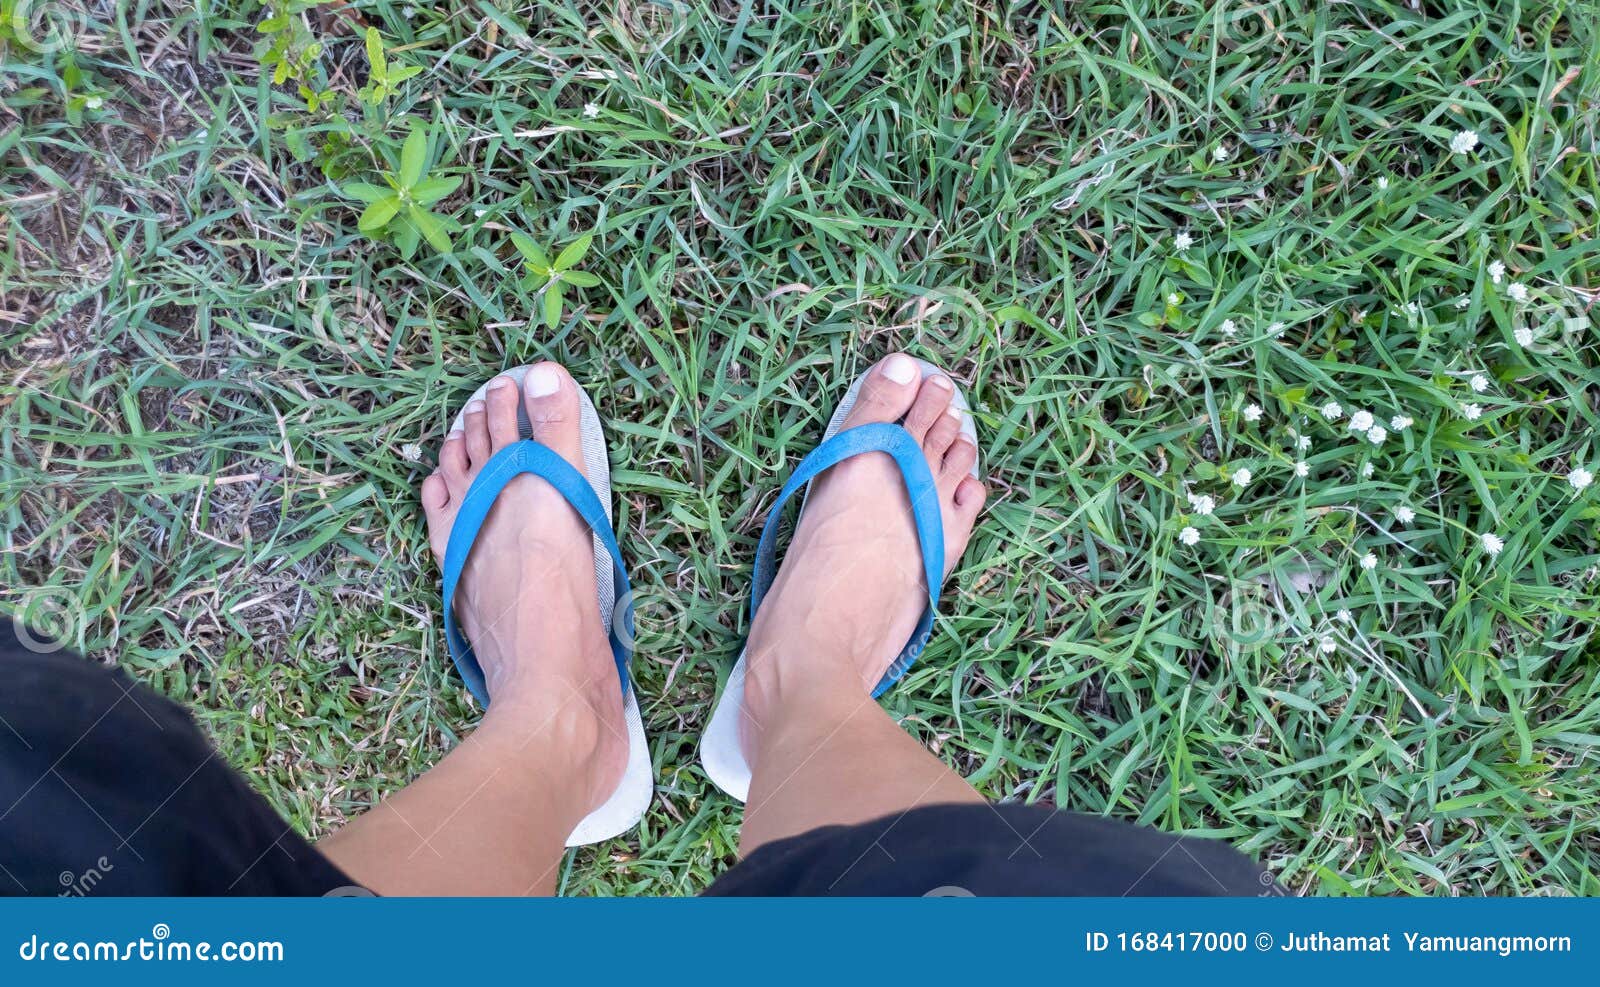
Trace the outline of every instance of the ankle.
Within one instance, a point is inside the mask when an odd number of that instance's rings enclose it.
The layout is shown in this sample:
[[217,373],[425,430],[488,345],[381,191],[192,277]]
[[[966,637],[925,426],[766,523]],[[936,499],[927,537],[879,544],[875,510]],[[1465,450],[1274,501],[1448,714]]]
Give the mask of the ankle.
[[570,691],[564,696],[510,692],[493,700],[478,729],[468,738],[509,770],[519,772],[572,793],[573,801],[589,810],[599,805],[614,789],[627,758],[627,738],[619,732],[623,719],[620,709],[610,716],[601,704],[609,701],[621,705],[621,696],[612,685],[613,694],[602,695],[598,690]]

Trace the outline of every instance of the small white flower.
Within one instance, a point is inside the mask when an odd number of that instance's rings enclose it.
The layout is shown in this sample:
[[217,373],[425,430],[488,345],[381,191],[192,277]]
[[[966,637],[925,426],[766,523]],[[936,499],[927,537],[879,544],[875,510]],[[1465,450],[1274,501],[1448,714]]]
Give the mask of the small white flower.
[[1179,539],[1181,543],[1187,546],[1192,546],[1198,543],[1200,539],[1200,535],[1197,529],[1191,526],[1184,526],[1179,533]]
[[1469,421],[1475,421],[1480,418],[1484,410],[1481,405],[1473,403],[1469,403],[1462,406],[1462,415]]
[[1215,510],[1215,501],[1210,495],[1196,495],[1190,492],[1187,497],[1192,510],[1196,515],[1210,516]]
[[1320,409],[1323,417],[1329,421],[1336,421],[1343,415],[1343,408],[1336,402],[1329,402]]
[[1402,415],[1395,415],[1390,420],[1390,427],[1396,431],[1404,431],[1410,428],[1414,424],[1413,419],[1408,416]]
[[1286,324],[1281,321],[1275,321],[1269,325],[1268,330],[1275,338],[1280,338],[1286,333]]
[[591,119],[598,117],[600,113],[600,108],[596,103],[589,102],[584,105],[582,112],[584,117]]
[[1325,636],[1318,641],[1318,646],[1321,651],[1326,654],[1332,654],[1336,649],[1337,645],[1333,638]]
[[1253,403],[1243,408],[1243,416],[1247,422],[1257,422],[1263,417],[1263,411],[1259,405]]
[[1193,244],[1193,238],[1185,232],[1180,232],[1174,236],[1173,243],[1174,249],[1180,252],[1188,250]]
[[1534,333],[1532,329],[1525,327],[1521,327],[1514,330],[1514,338],[1518,345],[1524,347],[1531,346],[1534,341]]
[[1378,563],[1378,559],[1374,553],[1369,552],[1362,556],[1359,562],[1360,566],[1364,570],[1370,571],[1375,569]]
[[1408,315],[1414,317],[1420,315],[1421,307],[1419,303],[1415,301],[1409,301],[1403,305],[1403,311]]
[[1232,483],[1236,486],[1243,488],[1247,486],[1252,480],[1252,474],[1250,470],[1245,468],[1239,468],[1230,477]]
[[1214,160],[1218,162],[1226,161],[1230,155],[1230,151],[1226,144],[1219,144],[1214,150],[1212,155]]
[[1469,381],[1469,385],[1474,392],[1481,393],[1485,392],[1489,388],[1490,382],[1486,375],[1479,373],[1473,375]]
[[1368,410],[1358,410],[1353,412],[1347,425],[1350,430],[1364,433],[1375,425],[1374,416]]
[[402,446],[400,451],[402,456],[406,461],[415,463],[420,461],[422,457],[422,448],[418,445],[413,443],[409,443]]
[[1463,310],[1470,306],[1471,302],[1471,295],[1463,294],[1458,297],[1454,303],[1454,307],[1458,310]]
[[1309,474],[1309,467],[1307,462],[1302,460],[1294,463],[1294,472],[1297,477],[1302,478],[1306,478]]
[[1514,301],[1519,303],[1526,302],[1529,296],[1529,290],[1526,285],[1520,282],[1512,282],[1506,286],[1506,294]]
[[1336,613],[1336,619],[1344,623],[1349,623],[1353,622],[1353,617],[1350,610],[1341,607]]
[[1176,293],[1169,293],[1166,298],[1167,303],[1172,306],[1177,306],[1180,302],[1180,296]]
[[1396,507],[1393,513],[1396,521],[1401,524],[1408,525],[1414,521],[1416,515],[1414,511],[1411,507],[1402,504]]
[[1463,130],[1452,137],[1450,144],[1451,151],[1456,154],[1466,154],[1471,152],[1479,145],[1479,138],[1475,131]]
[[1369,479],[1374,475],[1375,469],[1374,464],[1369,461],[1363,464],[1361,468],[1361,476],[1365,479]]
[[1381,425],[1374,424],[1366,433],[1366,437],[1371,444],[1376,445],[1380,445],[1385,441],[1388,436],[1388,431]]
[[1498,555],[1504,547],[1504,543],[1500,537],[1492,533],[1485,533],[1480,536],[1481,548],[1492,557]]
[[1237,326],[1234,320],[1230,318],[1223,321],[1219,327],[1222,334],[1226,337],[1231,337],[1235,335],[1237,330]]
[[1504,277],[1506,270],[1506,266],[1501,260],[1495,260],[1489,264],[1487,270],[1493,284],[1498,285]]
[[1377,180],[1377,186],[1380,191],[1387,190],[1390,184],[1390,179],[1386,176],[1380,176]]
[[1312,439],[1306,435],[1299,435],[1296,440],[1296,448],[1303,451],[1311,449]]
[[1580,467],[1576,467],[1567,476],[1568,481],[1575,491],[1582,491],[1591,485],[1594,479],[1593,473],[1587,469]]

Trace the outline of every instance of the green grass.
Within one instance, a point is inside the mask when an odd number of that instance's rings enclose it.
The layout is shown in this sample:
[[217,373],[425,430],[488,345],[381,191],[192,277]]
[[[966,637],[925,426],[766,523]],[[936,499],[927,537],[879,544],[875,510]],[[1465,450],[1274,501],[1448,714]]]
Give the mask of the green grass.
[[[465,181],[439,208],[463,224],[447,257],[424,245],[410,261],[356,231],[358,209],[265,124],[294,99],[272,91],[253,55],[254,4],[173,5],[93,3],[76,57],[105,95],[102,108],[67,120],[59,62],[12,53],[0,78],[1,602],[66,626],[75,644],[195,708],[223,751],[305,834],[319,836],[426,769],[476,718],[449,666],[415,490],[458,403],[501,366],[558,358],[595,394],[611,434],[618,532],[642,596],[637,677],[660,787],[639,831],[569,857],[563,890],[583,894],[692,893],[732,862],[741,808],[710,787],[694,760],[696,740],[742,637],[752,551],[769,502],[853,376],[895,347],[941,362],[970,389],[993,500],[950,587],[934,641],[886,706],[984,792],[1228,839],[1303,894],[1600,893],[1600,653],[1596,498],[1564,477],[1596,462],[1600,62],[1595,3],[1198,3],[717,3],[619,23],[613,3],[353,4],[387,39],[391,63],[424,67],[384,108],[392,148],[411,119],[430,127],[437,173]],[[513,228],[547,246],[595,233],[584,267],[605,284],[573,291],[553,331],[508,239]],[[325,45],[318,71],[342,94],[366,82],[360,37],[312,20]],[[1416,420],[1375,447],[1344,426],[1355,409]],[[1216,497],[1214,516],[1191,518],[1185,490]],[[1471,128],[1483,141],[1472,154],[1451,154],[1451,136]],[[1297,433],[1312,438],[1304,481],[1293,473]]]

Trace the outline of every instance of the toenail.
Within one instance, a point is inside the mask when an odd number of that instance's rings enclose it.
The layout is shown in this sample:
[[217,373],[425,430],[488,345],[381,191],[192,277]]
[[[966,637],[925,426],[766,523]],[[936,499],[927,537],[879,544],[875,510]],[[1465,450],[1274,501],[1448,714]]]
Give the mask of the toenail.
[[928,378],[928,383],[942,390],[953,390],[952,382],[946,377],[942,375],[935,375]]
[[502,376],[498,376],[489,382],[487,389],[490,391],[497,391],[507,386],[510,382],[509,378]]
[[898,384],[909,384],[916,376],[918,368],[915,361],[907,355],[897,353],[888,358],[883,365],[882,371],[885,377]]
[[540,364],[531,368],[527,375],[526,385],[529,394],[534,397],[542,397],[552,395],[560,389],[560,375],[552,366]]

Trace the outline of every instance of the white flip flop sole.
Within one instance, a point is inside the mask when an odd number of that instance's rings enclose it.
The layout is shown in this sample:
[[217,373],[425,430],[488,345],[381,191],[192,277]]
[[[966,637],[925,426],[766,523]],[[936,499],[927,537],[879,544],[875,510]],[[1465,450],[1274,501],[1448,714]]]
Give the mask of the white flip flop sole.
[[[582,819],[564,844],[570,848],[604,841],[624,834],[641,821],[653,794],[653,776],[649,750],[637,701],[637,688],[630,687],[625,698],[625,719],[629,750],[626,768],[619,785],[606,802]],[[584,474],[604,508],[608,522],[614,518],[610,494],[610,473],[604,433],[594,405],[583,389],[579,389]],[[593,537],[595,574],[598,602],[603,625],[611,631],[615,598],[610,557],[598,534]],[[532,427],[520,398],[523,379],[530,366],[512,368],[496,376],[512,376],[519,390],[518,416],[520,437],[531,438]],[[451,432],[462,429],[465,405],[487,398],[487,382],[470,397],[451,425]]]
[[[747,800],[751,778],[751,770],[743,750],[741,733],[746,679],[746,654],[742,651],[725,684],[704,734],[700,748],[701,762],[709,779],[725,793],[742,802]],[[823,437],[823,441],[830,439],[841,430],[843,423],[853,408],[866,377],[854,381],[832,416]],[[952,403],[961,415],[961,434],[977,445],[976,428],[966,399],[960,388],[952,381],[954,392]],[[918,359],[922,378],[945,372],[931,363]],[[978,468],[975,463],[971,475],[978,477]]]

